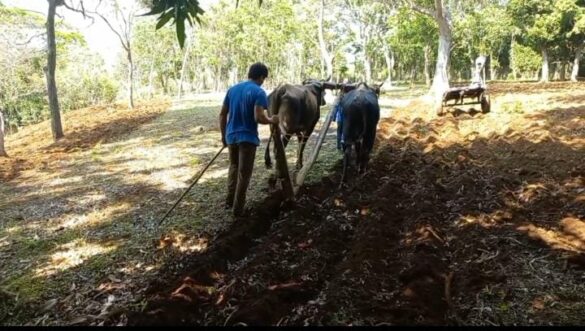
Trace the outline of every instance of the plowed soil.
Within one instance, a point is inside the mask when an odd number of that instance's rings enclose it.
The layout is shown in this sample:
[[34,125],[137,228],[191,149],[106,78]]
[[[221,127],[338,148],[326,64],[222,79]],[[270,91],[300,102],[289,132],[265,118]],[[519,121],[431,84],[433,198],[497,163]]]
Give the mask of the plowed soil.
[[147,304],[139,311],[128,311],[117,315],[109,322],[133,325],[458,325],[561,325],[585,323],[584,262],[585,258],[585,108],[581,105],[584,86],[556,83],[549,86],[534,84],[494,84],[491,114],[455,110],[442,117],[436,117],[427,103],[417,102],[393,111],[391,117],[380,122],[376,149],[365,176],[352,178],[348,188],[338,189],[339,171],[302,190],[294,208],[280,206],[282,198],[275,194],[257,205],[251,217],[234,223],[204,251],[187,255],[166,265],[147,290]]

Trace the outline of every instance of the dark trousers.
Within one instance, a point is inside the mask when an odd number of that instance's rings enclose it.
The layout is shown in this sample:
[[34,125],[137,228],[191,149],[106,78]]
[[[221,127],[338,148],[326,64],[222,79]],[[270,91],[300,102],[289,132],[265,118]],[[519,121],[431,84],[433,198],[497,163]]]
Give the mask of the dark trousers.
[[257,146],[253,144],[243,142],[241,143],[228,145],[230,166],[228,176],[228,193],[226,201],[227,206],[233,206],[233,212],[235,216],[241,216],[244,209],[246,193],[251,177],[254,165],[255,155]]

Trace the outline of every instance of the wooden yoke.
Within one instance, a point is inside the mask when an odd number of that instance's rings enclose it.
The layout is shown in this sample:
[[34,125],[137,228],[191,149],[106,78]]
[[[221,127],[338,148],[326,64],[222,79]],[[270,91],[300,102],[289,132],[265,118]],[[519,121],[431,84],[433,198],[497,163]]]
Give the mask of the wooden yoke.
[[294,199],[294,195],[293,188],[289,172],[283,143],[281,137],[281,133],[280,129],[278,125],[271,124],[271,130],[275,146],[276,151],[275,155],[276,163],[276,168],[278,177],[281,181],[282,189],[286,200],[293,201]]

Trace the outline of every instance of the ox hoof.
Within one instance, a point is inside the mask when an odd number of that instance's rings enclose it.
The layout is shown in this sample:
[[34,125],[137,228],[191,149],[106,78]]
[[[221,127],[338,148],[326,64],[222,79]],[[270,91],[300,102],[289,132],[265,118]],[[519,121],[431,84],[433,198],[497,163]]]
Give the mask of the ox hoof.
[[268,185],[271,190],[274,190],[276,186],[277,180],[275,177],[270,177],[268,180]]

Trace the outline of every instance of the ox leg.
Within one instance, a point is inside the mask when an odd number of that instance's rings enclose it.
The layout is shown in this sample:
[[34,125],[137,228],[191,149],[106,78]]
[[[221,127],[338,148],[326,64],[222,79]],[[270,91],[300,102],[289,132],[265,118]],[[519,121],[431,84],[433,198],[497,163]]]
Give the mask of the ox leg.
[[292,137],[292,135],[284,135],[283,138],[283,144],[284,148],[286,148]]
[[[286,150],[286,147],[288,144],[291,138],[291,135],[282,135],[281,137],[283,144],[283,146]],[[276,172],[278,179],[282,178],[283,176],[282,172],[281,174],[279,168],[277,165],[276,170]],[[274,150],[273,148],[274,154],[275,156],[277,152],[276,145],[275,143],[274,146]]]
[[344,185],[347,180],[347,174],[351,157],[352,145],[350,144],[344,144],[343,149],[344,149],[343,164],[342,178],[341,179],[340,188]]
[[297,136],[299,144],[297,159],[296,164],[296,169],[299,170],[303,167],[303,159],[304,151],[308,137],[302,134],[297,134]]
[[356,150],[356,162],[358,170],[358,174],[362,174],[363,172],[363,140],[359,140],[361,141],[356,142],[355,146]]

